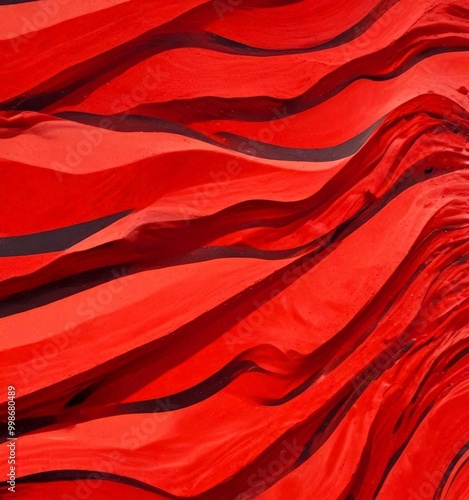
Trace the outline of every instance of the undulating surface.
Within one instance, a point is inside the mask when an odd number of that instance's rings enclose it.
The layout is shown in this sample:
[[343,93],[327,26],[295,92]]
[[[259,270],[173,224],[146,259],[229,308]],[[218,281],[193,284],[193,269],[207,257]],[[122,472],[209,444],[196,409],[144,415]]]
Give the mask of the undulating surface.
[[[7,421],[8,386],[16,389],[16,441],[1,435],[1,497],[24,499],[130,499],[272,500],[469,499],[469,1],[465,0],[100,0],[86,1],[0,1],[0,180],[0,300],[2,420]],[[6,480],[11,446],[16,447],[15,494]]]

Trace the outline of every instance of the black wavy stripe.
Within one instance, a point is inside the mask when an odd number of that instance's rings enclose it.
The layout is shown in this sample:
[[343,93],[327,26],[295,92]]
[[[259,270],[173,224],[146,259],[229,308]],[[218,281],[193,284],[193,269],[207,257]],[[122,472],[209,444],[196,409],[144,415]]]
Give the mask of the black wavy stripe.
[[[310,53],[337,47],[345,44],[361,36],[395,5],[401,0],[380,0],[363,18],[346,30],[327,41],[305,48],[281,49],[257,49],[266,51],[268,50],[274,55],[286,55],[293,54]],[[214,14],[213,2],[209,2],[198,6],[175,19],[164,26],[166,30],[176,32],[180,31],[179,27],[183,21],[184,26],[188,24],[194,29],[198,29],[199,25],[194,26],[194,19],[216,20],[218,16],[218,12]],[[253,2],[248,5],[245,0],[244,6],[249,9],[258,9],[276,7],[300,3],[304,0],[268,0]],[[256,49],[254,47],[233,41],[239,48]],[[262,9],[259,14],[262,15]]]
[[5,5],[13,5],[17,4],[35,2],[39,2],[39,0],[0,0],[0,6]]
[[384,121],[385,117],[383,117],[358,135],[335,146],[320,148],[292,148],[270,144],[229,133],[218,133],[220,137],[227,139],[231,149],[253,156],[275,160],[295,161],[326,162],[342,159],[355,154],[363,145],[382,122]]
[[[433,499],[437,500],[441,499],[442,492],[445,486],[446,485],[451,474],[457,465],[463,455],[464,456],[469,450],[469,442],[466,442],[464,446],[462,446],[450,463],[445,471],[435,492]],[[462,470],[469,460],[469,456],[463,463],[460,470]]]
[[66,111],[52,115],[66,120],[120,132],[158,132],[171,133],[185,136],[215,145],[219,144],[200,133],[195,131],[179,123],[161,118],[131,114],[109,115],[104,115],[82,112]]
[[115,266],[108,266],[97,269],[93,269],[83,273],[73,275],[66,278],[54,281],[38,287],[15,294],[8,298],[0,302],[0,318],[24,312],[65,298],[80,292],[129,274],[129,266],[124,263],[117,267]]
[[240,152],[247,155],[270,159],[292,161],[326,162],[344,158],[357,152],[385,119],[386,115],[357,135],[337,145],[323,148],[310,148],[306,149],[286,147],[265,143],[260,141],[229,133],[219,133],[218,136],[226,140],[222,143],[215,141],[178,123],[171,122],[163,119],[131,114],[106,116],[79,112],[62,112],[54,115],[67,120],[121,132],[159,132],[174,133],[195,139],[233,151]]
[[0,238],[0,257],[22,256],[53,252],[65,250],[130,214],[133,210],[126,210],[115,214],[99,218],[94,220],[43,232],[11,237],[6,237]]
[[[234,360],[205,380],[191,388],[166,397],[109,406],[84,413],[82,412],[80,418],[73,418],[74,425],[80,422],[120,415],[129,414],[158,413],[169,412],[195,405],[209,398],[226,387],[241,375],[253,371],[264,372],[256,363],[246,360]],[[47,415],[40,417],[18,420],[16,424],[17,437],[25,434],[52,426],[63,426],[71,423],[59,415]],[[63,408],[68,408],[82,404],[102,384],[94,383],[76,394]],[[0,440],[0,442],[5,442],[6,438]]]
[[[16,484],[22,484],[39,483],[84,480],[107,480],[125,484],[132,487],[160,495],[169,499],[177,499],[183,497],[178,497],[158,488],[154,487],[147,483],[125,476],[106,472],[91,470],[69,469],[55,470],[36,473],[16,478]],[[7,487],[8,483],[4,481],[0,483],[0,487]]]

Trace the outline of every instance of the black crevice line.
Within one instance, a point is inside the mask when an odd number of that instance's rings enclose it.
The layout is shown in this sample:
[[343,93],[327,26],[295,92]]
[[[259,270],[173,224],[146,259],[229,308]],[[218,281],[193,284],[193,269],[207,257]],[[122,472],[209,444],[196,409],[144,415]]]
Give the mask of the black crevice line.
[[[469,449],[469,442],[466,442],[460,449],[450,463],[446,469],[434,494],[433,500],[440,500],[442,492],[444,488],[447,483],[452,472],[455,468],[457,464],[460,460],[462,456],[464,456]],[[469,458],[465,460],[464,465],[468,462]]]
[[39,2],[39,0],[0,0],[0,6],[12,5],[26,3],[35,2]]
[[[98,408],[95,412],[89,410],[82,412],[79,419],[68,420],[60,415],[49,415],[18,420],[17,425],[17,436],[21,436],[48,427],[57,425],[61,427],[68,424],[74,425],[83,422],[120,415],[125,415],[169,412],[195,405],[211,397],[229,385],[242,374],[249,372],[265,372],[254,361],[239,359],[232,361],[212,375],[194,386],[180,392],[165,397],[126,403],[109,405],[102,409]],[[92,384],[81,391],[65,404],[65,409],[82,404],[93,392],[96,387]]]
[[[36,473],[16,478],[16,483],[21,484],[41,483],[67,481],[87,480],[109,480],[160,495],[169,499],[177,499],[178,497],[142,481],[137,480],[133,478],[117,474],[92,470],[70,469],[65,469],[61,470],[53,470]],[[8,487],[7,481],[1,481],[0,487]]]
[[0,257],[26,256],[31,255],[55,252],[65,250],[130,214],[134,210],[126,210],[115,214],[61,228],[31,234],[0,238]]
[[[60,118],[79,123],[120,132],[156,132],[173,133],[194,139],[232,151],[265,159],[293,161],[327,162],[342,159],[355,154],[364,144],[389,114],[382,117],[366,129],[355,136],[335,146],[320,148],[297,148],[265,143],[260,141],[229,133],[222,132],[217,135],[228,142],[222,143],[213,140],[204,135],[178,123],[162,119],[139,115],[121,115],[107,116],[81,112],[63,112],[52,115]],[[105,119],[107,126],[102,126]]]
[[469,347],[468,347],[457,353],[446,365],[441,371],[445,372],[466,356],[469,355]]
[[257,156],[265,159],[291,161],[328,162],[345,158],[353,155],[361,148],[388,115],[385,115],[359,134],[335,146],[320,148],[297,148],[281,146],[265,143],[229,133],[220,133],[219,136],[227,139],[230,147],[236,151],[253,156]]
[[5,299],[0,301],[0,318],[24,312],[65,298],[97,286],[128,275],[130,268],[130,264],[122,263],[122,264],[103,267],[97,269],[93,269],[61,279],[27,290],[14,294]]

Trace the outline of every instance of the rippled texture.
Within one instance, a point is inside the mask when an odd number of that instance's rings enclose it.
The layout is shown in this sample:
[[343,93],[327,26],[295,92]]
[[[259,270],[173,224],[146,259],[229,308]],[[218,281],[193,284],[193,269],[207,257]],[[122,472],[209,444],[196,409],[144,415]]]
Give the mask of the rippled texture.
[[[75,1],[1,1],[0,156],[1,160],[0,297],[2,420],[6,420],[6,386],[17,387],[17,499],[95,498],[273,500],[463,499],[469,497],[469,170],[469,1],[363,0],[213,0],[126,0]],[[7,464],[6,442],[1,445],[1,464]],[[1,497],[10,495],[3,475]]]

